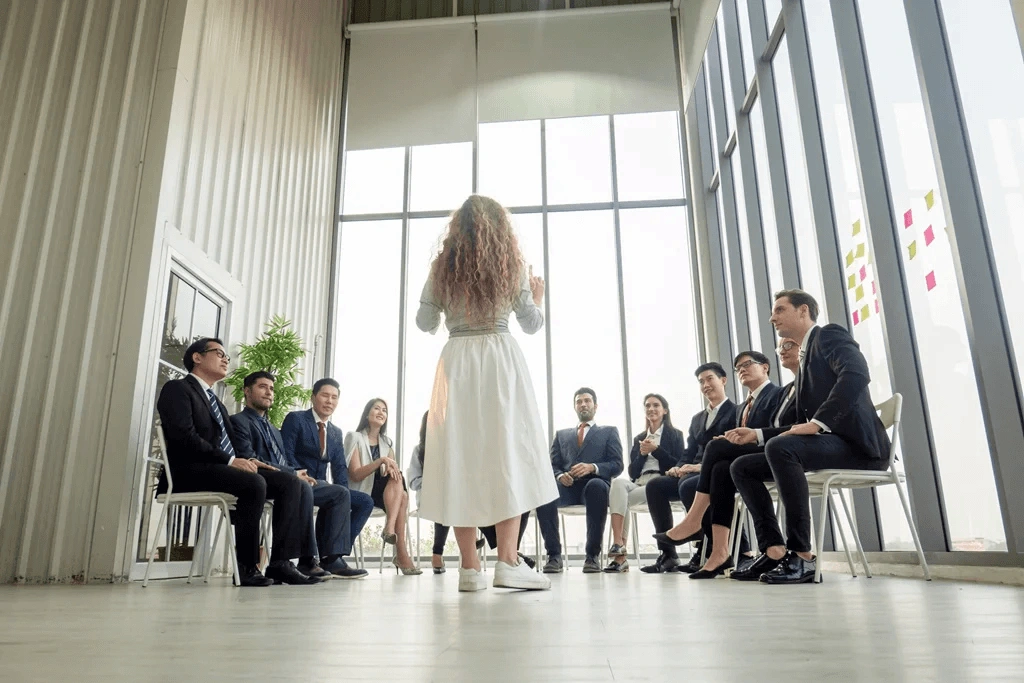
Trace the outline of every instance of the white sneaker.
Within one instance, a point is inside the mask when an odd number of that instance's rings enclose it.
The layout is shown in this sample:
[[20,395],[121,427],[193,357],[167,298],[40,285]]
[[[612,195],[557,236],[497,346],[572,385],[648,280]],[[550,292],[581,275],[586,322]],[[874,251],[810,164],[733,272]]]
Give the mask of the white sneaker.
[[487,584],[486,577],[479,570],[459,568],[459,585],[458,590],[461,592],[473,592],[483,590],[487,588]]
[[513,566],[502,561],[497,561],[495,565],[493,586],[497,587],[530,590],[548,590],[551,586],[551,582],[546,576],[531,569],[522,561]]

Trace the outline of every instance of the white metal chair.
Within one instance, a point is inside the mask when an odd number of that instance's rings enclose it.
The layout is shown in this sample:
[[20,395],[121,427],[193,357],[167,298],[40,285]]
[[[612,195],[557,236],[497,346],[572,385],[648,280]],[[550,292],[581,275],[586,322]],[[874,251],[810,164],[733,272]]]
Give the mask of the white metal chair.
[[[567,539],[565,517],[586,517],[586,505],[569,505],[571,506],[559,507],[558,510],[561,524],[562,544],[565,557],[566,568],[568,568],[570,563],[569,561],[570,553]],[[597,560],[599,565],[604,566],[605,554],[603,548]]]
[[223,492],[202,491],[179,493],[173,492],[173,478],[166,459],[166,444],[159,420],[157,420],[155,442],[154,446],[146,456],[144,461],[154,463],[163,469],[167,483],[167,492],[156,496],[156,502],[163,504],[157,527],[158,532],[149,556],[142,587],[148,586],[148,581],[159,543],[161,530],[165,537],[167,545],[167,560],[170,561],[170,535],[163,522],[169,517],[169,511],[176,506],[203,508],[212,512],[217,509],[220,513],[216,531],[211,542],[210,529],[212,525],[212,514],[204,515],[200,528],[187,579],[190,584],[199,555],[206,557],[206,567],[203,573],[204,581],[208,583],[213,564],[208,557],[212,547],[216,547],[222,526],[226,522],[230,562],[233,569],[235,586],[241,585],[235,551],[234,531],[230,518],[230,511],[234,509],[238,498]]
[[[885,428],[892,430],[888,466],[886,470],[854,470],[840,469],[822,470],[806,473],[811,496],[821,495],[820,519],[825,520],[826,505],[834,507],[831,497],[833,492],[838,494],[855,541],[857,550],[867,576],[871,578],[871,571],[862,546],[853,515],[842,491],[891,485],[896,487],[912,536],[925,580],[931,580],[930,574],[905,490],[905,474],[896,469],[895,462],[902,408],[902,395],[896,392],[891,398],[875,407]],[[814,539],[814,552],[818,554],[824,543],[824,524],[820,524]],[[839,530],[852,568],[853,564],[841,525],[835,524]],[[820,581],[821,567],[819,562],[814,581]]]
[[[629,506],[628,511],[631,517],[630,521],[631,525],[630,534],[633,544],[635,561],[639,566],[640,562],[640,547],[638,529],[638,514],[642,513],[649,514],[649,508],[646,501]],[[671,502],[671,508],[674,513],[680,513],[685,514],[686,510],[681,501],[676,500]]]

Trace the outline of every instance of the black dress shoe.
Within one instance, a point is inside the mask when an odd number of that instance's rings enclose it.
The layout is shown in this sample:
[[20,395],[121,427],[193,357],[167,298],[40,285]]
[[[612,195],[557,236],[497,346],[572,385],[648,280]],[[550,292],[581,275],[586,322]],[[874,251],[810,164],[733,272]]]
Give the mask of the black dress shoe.
[[250,567],[240,566],[239,571],[240,585],[244,587],[261,587],[273,585],[273,580],[265,576],[255,567]]
[[680,573],[692,574],[701,569],[701,561],[700,554],[695,553],[686,564],[680,564],[669,571]]
[[767,555],[762,553],[751,563],[746,566],[736,570],[731,573],[730,578],[742,581],[756,581],[760,579],[761,575],[774,569],[778,566],[781,560],[774,560]]
[[641,572],[648,573],[664,573],[673,571],[681,564],[677,557],[671,557],[661,554],[653,564],[641,567]]
[[730,556],[726,561],[714,569],[705,569],[703,568],[690,574],[688,578],[697,580],[706,579],[712,579],[724,575],[725,571],[733,567],[733,561]]
[[678,546],[691,542],[699,540],[703,537],[703,531],[699,531],[683,539],[679,540],[674,539],[668,536],[667,533],[661,533],[661,532],[653,534],[653,538],[660,543]]
[[517,554],[521,561],[525,563],[530,569],[535,569],[536,565],[536,561],[532,558],[523,554],[523,553],[519,552]]
[[601,573],[602,570],[596,558],[589,556],[585,558],[582,572],[587,574],[594,573]]
[[543,573],[561,573],[564,569],[564,562],[561,556],[549,556],[548,559],[543,568]]
[[266,574],[266,578],[271,579],[276,584],[282,583],[292,585],[309,585],[320,583],[321,579],[316,577],[308,576],[302,573],[289,561],[277,561],[272,563],[267,567]]
[[323,568],[328,572],[330,577],[335,577],[345,579],[357,579],[366,577],[368,574],[367,570],[352,567],[347,564],[343,557],[339,557]]
[[297,570],[306,575],[322,579],[330,578],[332,576],[330,572],[321,567],[321,566],[316,560],[310,564],[307,564],[300,562]]
[[790,551],[773,570],[763,573],[760,577],[760,581],[769,584],[796,584],[813,582],[816,569],[816,558],[811,560],[805,560],[794,552]]

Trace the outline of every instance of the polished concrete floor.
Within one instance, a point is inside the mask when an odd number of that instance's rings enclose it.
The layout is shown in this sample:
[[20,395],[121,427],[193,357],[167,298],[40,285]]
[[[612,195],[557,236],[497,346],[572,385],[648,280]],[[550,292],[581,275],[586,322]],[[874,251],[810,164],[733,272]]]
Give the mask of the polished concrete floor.
[[969,681],[1024,680],[1024,589],[1004,586],[878,577],[869,579],[827,573],[823,585],[772,587],[720,580],[695,582],[680,575],[583,575],[578,570],[556,577],[551,592],[521,593],[491,588],[480,594],[458,594],[456,573],[403,577],[387,574],[353,582],[336,580],[318,586],[233,589],[224,578],[192,586],[176,581],[110,586],[0,586],[0,681],[217,681],[221,680],[538,681]]

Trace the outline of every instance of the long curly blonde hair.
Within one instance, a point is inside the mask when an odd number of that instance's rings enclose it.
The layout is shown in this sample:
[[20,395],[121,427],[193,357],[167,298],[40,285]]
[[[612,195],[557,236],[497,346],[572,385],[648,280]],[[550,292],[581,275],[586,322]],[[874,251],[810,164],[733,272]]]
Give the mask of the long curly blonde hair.
[[442,242],[440,252],[431,267],[435,298],[451,307],[460,307],[468,320],[479,323],[493,320],[502,311],[512,306],[519,292],[520,280],[524,262],[508,213],[497,201],[485,196],[471,195],[458,210],[453,213]]

